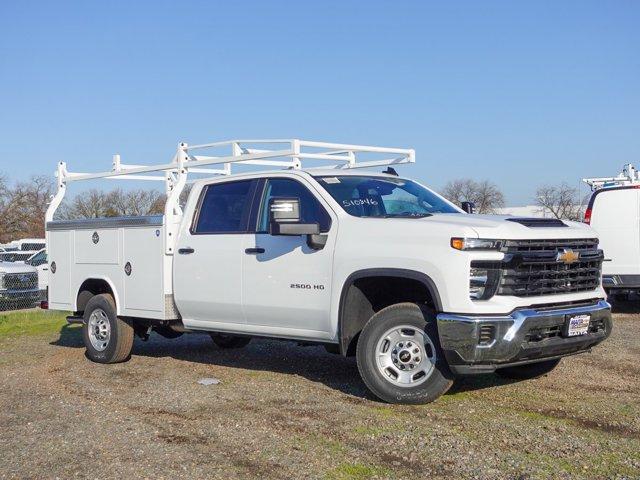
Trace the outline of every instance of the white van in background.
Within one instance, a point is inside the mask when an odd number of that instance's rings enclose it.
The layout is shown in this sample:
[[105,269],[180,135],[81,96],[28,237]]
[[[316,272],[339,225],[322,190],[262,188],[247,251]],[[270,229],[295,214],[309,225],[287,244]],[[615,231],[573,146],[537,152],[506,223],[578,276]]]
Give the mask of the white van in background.
[[600,246],[604,251],[605,257],[603,265],[603,285],[610,294],[625,294],[635,291],[640,293],[640,175],[633,165],[627,163],[618,177],[583,179],[593,190],[585,215],[585,222],[591,225],[599,234]]

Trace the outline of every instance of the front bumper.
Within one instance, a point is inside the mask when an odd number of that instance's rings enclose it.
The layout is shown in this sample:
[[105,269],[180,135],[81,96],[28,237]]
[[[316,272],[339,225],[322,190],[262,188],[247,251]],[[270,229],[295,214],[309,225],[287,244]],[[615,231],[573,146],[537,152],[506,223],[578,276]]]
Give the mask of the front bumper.
[[[478,316],[442,313],[437,316],[438,331],[441,345],[446,359],[452,372],[459,375],[494,372],[497,368],[534,362],[583,352],[600,343],[610,335],[612,327],[611,308],[606,301],[600,300],[596,303],[582,306],[559,307],[552,309],[519,309],[506,316]],[[568,338],[562,335],[567,316],[586,314],[591,316],[588,334]]]

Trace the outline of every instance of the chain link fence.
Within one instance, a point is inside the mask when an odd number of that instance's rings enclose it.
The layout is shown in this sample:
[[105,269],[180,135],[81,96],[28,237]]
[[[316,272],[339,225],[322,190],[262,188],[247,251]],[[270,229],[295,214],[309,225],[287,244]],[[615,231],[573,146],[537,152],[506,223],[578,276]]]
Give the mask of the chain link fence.
[[47,256],[44,247],[44,240],[28,240],[14,242],[9,246],[5,245],[0,250],[0,312],[27,309],[39,307],[42,300],[46,300],[46,289],[48,269]]
[[41,301],[46,299],[46,290],[41,288],[38,277],[38,272],[25,268],[24,264],[6,264],[0,264],[0,312],[1,312],[39,307]]

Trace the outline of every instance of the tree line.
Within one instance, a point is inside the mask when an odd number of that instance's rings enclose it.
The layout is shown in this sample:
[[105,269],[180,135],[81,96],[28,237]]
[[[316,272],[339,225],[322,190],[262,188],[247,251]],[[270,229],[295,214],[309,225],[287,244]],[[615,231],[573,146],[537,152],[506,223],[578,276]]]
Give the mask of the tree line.
[[[579,190],[565,183],[555,185],[547,185],[539,187],[532,202],[539,208],[539,213],[554,218],[578,221],[582,221],[589,196],[581,198]],[[484,214],[495,214],[500,209],[505,207],[505,198],[498,186],[488,180],[478,181],[471,179],[459,179],[448,182],[440,193],[449,200],[458,205],[465,201],[471,201],[475,203],[477,213]]]
[[[5,176],[0,176],[0,244],[21,238],[44,238],[44,217],[49,202],[55,191],[55,185],[52,179],[46,176],[34,176],[28,181],[11,183]],[[146,215],[163,213],[166,198],[164,194],[156,190],[127,190],[117,189],[109,191],[92,189],[80,193],[64,202],[57,211],[56,219],[72,219]],[[477,213],[492,214],[505,206],[505,196],[497,185],[487,180],[478,181],[469,178],[453,180],[446,184],[440,194],[459,206],[463,201],[471,201],[475,203]],[[564,183],[559,185],[542,186],[537,190],[534,202],[546,214],[560,219],[581,220],[583,215],[585,200],[580,198],[578,190]],[[181,200],[186,201],[187,191]]]
[[[0,243],[7,243],[13,240],[23,238],[44,238],[44,217],[49,203],[55,191],[55,184],[49,176],[34,176],[28,181],[11,184],[5,176],[0,176]],[[126,191],[119,189],[108,191],[92,189],[80,193],[69,199],[66,199],[56,212],[56,219],[65,220],[88,218],[147,215],[164,213],[165,195],[159,191],[139,189]]]

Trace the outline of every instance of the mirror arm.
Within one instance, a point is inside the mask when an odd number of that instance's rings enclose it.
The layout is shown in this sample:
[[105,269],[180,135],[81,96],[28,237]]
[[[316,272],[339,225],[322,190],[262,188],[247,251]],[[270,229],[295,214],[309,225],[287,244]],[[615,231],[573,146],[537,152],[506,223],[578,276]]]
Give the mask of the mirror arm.
[[307,236],[307,245],[314,250],[322,250],[326,244],[328,239],[328,235],[324,234],[311,234]]

